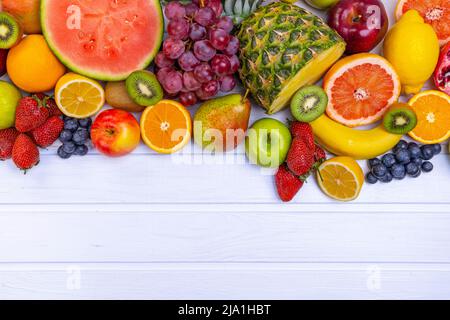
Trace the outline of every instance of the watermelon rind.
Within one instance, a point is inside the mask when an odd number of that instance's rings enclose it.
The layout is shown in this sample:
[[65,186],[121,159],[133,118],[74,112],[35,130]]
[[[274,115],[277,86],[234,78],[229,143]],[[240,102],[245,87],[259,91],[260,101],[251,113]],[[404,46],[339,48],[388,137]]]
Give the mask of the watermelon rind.
[[[119,74],[115,75],[98,73],[83,69],[74,65],[69,61],[65,59],[57,49],[55,45],[51,40],[51,36],[46,27],[45,20],[46,22],[46,4],[47,0],[41,0],[40,13],[42,32],[51,50],[55,55],[67,68],[76,73],[96,80],[105,81],[121,81],[127,79],[130,74],[138,70],[134,70],[126,74]],[[140,70],[146,69],[153,61],[158,52],[160,51],[163,40],[165,27],[163,11],[159,0],[147,0],[155,4],[155,7],[159,14],[160,18],[160,30],[156,45],[153,51],[151,51],[148,57],[142,64]]]

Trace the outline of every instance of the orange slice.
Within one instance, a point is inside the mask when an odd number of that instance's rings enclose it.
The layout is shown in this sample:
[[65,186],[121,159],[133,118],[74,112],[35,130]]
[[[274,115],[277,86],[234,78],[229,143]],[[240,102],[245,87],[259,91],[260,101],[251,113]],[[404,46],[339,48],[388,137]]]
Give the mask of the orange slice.
[[353,158],[347,157],[336,157],[326,161],[319,167],[317,175],[318,183],[323,192],[335,200],[344,201],[350,201],[356,199],[360,193],[361,190],[364,183],[364,175],[363,171],[357,162]]
[[418,141],[425,144],[432,144],[444,142],[446,140],[450,137],[450,97],[441,91],[429,90],[420,93],[414,96],[409,102],[410,105],[416,113],[418,121],[417,126],[408,134],[413,138]]
[[141,117],[141,133],[143,140],[147,146],[159,153],[170,154],[178,151],[188,144],[191,138],[192,126],[192,120],[190,115],[186,108],[178,102],[170,100],[162,100],[155,105],[146,108]]
[[385,59],[378,55],[366,53],[361,53],[344,58],[339,61],[329,70],[324,79],[323,86],[329,98],[328,106],[326,111],[329,117],[340,123],[350,127],[354,127],[373,123],[381,119],[391,104],[397,101],[401,92],[401,86],[399,78],[392,65]]
[[426,23],[430,24],[434,29],[439,39],[441,47],[450,41],[450,0],[399,0],[395,11],[396,19],[399,20],[404,13],[411,9],[417,10],[424,19]]

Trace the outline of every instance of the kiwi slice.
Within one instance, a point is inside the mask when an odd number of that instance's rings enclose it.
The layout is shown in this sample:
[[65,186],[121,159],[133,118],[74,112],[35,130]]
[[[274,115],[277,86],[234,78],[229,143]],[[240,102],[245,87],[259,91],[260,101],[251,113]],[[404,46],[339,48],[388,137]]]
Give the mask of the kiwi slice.
[[291,111],[296,120],[303,122],[311,122],[315,120],[319,117],[325,112],[328,102],[328,98],[326,92],[319,86],[312,85],[310,86],[306,86],[300,89],[294,96],[291,101]]
[[384,126],[387,131],[391,133],[400,135],[405,134],[409,132],[415,128],[417,124],[417,117],[413,109],[408,105],[404,103],[396,103],[388,109],[384,116],[383,121]]
[[105,94],[106,102],[111,106],[115,108],[124,110],[130,112],[142,112],[145,108],[145,107],[137,104],[131,99],[128,93],[126,86],[125,81],[121,81],[119,82],[108,82],[105,89]]
[[10,49],[20,41],[23,35],[22,30],[20,26],[13,16],[5,12],[0,12],[0,49]]
[[144,106],[150,106],[154,105],[158,102],[163,99],[163,91],[160,84],[157,79],[155,75],[151,72],[147,71],[135,71],[127,78],[126,83],[126,87],[129,95],[134,102],[139,105]]

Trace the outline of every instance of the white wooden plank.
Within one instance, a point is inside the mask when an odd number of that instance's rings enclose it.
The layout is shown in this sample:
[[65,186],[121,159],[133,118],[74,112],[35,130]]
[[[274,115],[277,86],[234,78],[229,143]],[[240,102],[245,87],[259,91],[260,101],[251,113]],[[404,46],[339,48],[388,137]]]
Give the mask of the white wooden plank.
[[446,299],[450,298],[450,266],[446,264],[343,264],[279,264],[136,264],[132,265],[112,264],[82,264],[78,265],[68,264],[9,265],[0,267],[0,299],[194,299]]
[[[30,171],[25,175],[17,170],[11,162],[1,163],[0,174],[2,182],[0,186],[0,204],[77,203],[238,203],[278,203],[282,206],[278,198],[271,173],[247,164],[243,154],[232,164],[228,164],[217,156],[199,156],[199,159],[187,157],[190,161],[182,164],[179,158],[151,157],[140,155],[117,159],[107,159],[99,155],[93,155],[88,157],[75,159],[71,162],[64,161],[54,156],[42,157],[42,164]],[[388,184],[366,185],[356,203],[449,203],[450,177],[449,155],[440,155],[433,160],[436,170],[429,174],[424,174],[419,178]],[[297,203],[335,203],[320,192],[313,179],[309,179],[311,183],[305,185],[296,199]]]
[[261,213],[242,212],[190,213],[138,213],[110,214],[93,212],[84,214],[73,213],[57,214],[33,213],[0,214],[0,262],[204,262],[405,262],[417,262],[450,263],[449,247],[450,243],[450,214],[446,213],[363,213],[344,213],[328,214],[324,212],[298,213],[275,212]]

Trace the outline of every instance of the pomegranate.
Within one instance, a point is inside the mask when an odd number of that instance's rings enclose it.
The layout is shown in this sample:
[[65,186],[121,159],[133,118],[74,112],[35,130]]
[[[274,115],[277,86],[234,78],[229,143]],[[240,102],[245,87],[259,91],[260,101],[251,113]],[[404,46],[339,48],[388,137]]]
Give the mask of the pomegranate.
[[450,42],[442,50],[440,56],[434,75],[434,81],[437,88],[445,93],[450,95]]

